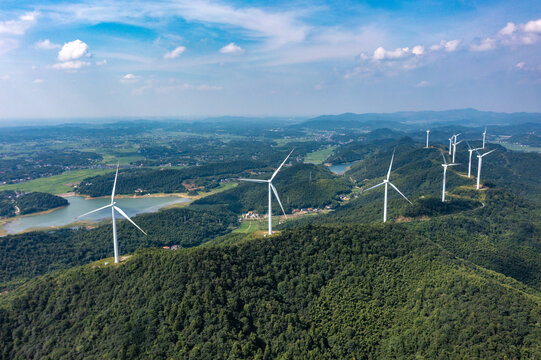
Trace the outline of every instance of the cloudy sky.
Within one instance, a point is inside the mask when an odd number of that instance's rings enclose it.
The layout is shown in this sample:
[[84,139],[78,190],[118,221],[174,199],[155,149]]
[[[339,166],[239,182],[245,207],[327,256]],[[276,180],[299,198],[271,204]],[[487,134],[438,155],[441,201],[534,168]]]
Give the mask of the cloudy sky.
[[2,0],[0,7],[0,118],[43,118],[66,117],[252,115],[311,115],[348,112],[388,112],[404,110],[435,110],[470,107],[496,111],[541,111],[541,1],[432,0],[420,1],[347,1],[226,1],[169,0],[155,1],[34,1]]

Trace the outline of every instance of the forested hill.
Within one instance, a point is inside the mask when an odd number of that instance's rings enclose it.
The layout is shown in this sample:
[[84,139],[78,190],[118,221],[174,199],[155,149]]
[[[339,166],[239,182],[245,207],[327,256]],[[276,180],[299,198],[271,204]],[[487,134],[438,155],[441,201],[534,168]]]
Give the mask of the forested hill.
[[0,217],[11,217],[19,214],[22,215],[53,209],[59,207],[68,205],[68,201],[61,197],[46,193],[38,192],[34,192],[23,194],[18,194],[14,191],[0,191]]
[[282,235],[229,245],[203,247],[173,252],[164,250],[143,250],[120,266],[102,266],[104,261],[35,279],[14,291],[0,296],[0,353],[3,359],[72,359],[95,358],[137,359],[180,358],[217,359],[242,358],[267,359],[317,358],[322,359],[351,358],[460,358],[469,359],[536,358],[541,357],[541,299],[536,292],[520,283],[457,258],[424,236],[410,231],[402,225],[378,225],[360,226],[309,226],[286,232]]

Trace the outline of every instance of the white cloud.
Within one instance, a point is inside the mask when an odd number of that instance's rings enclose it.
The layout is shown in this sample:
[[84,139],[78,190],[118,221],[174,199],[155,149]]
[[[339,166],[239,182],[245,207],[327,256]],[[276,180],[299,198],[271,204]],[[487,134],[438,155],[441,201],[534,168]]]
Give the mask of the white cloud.
[[508,22],[505,27],[501,29],[498,33],[500,35],[504,36],[513,34],[517,29],[516,25],[512,22]]
[[9,74],[5,74],[0,76],[0,80],[5,81],[9,80],[11,78]]
[[486,38],[482,40],[477,44],[471,44],[470,47],[471,50],[480,52],[481,51],[487,51],[495,49],[497,47],[497,43],[495,39],[491,38]]
[[98,61],[96,62],[96,66],[102,66],[107,64],[107,60],[106,59],[102,59],[104,60]]
[[454,52],[457,48],[460,43],[460,40],[454,40],[446,41],[442,40],[441,39],[440,44],[432,45],[429,50],[436,51],[441,50],[443,49],[448,52]]
[[525,65],[525,62],[522,62],[522,61],[516,64],[517,69],[518,68],[521,69],[523,69]]
[[139,81],[140,77],[130,73],[129,73],[125,75],[120,79],[120,82],[125,83],[134,83]]
[[76,70],[86,66],[89,66],[90,64],[89,62],[81,61],[65,61],[67,62],[57,63],[51,66],[55,69],[66,70]]
[[59,44],[51,43],[49,39],[44,39],[46,40],[38,41],[35,45],[36,49],[49,50],[58,48],[62,47]]
[[232,42],[225,46],[220,49],[220,53],[225,53],[236,54],[243,53],[244,51],[241,47]]
[[37,84],[45,82],[44,81],[43,79],[37,78],[38,79],[34,79],[33,82],[33,83]]
[[431,84],[427,81],[422,81],[420,82],[414,86],[418,87],[426,87],[430,85]]
[[0,22],[0,34],[24,35],[27,30],[34,24],[38,15],[38,12],[27,12],[19,17],[17,20],[12,20]]
[[533,20],[526,23],[523,27],[524,31],[526,32],[541,33],[541,19],[537,19],[539,20]]
[[418,46],[413,47],[412,52],[414,55],[418,55],[419,56],[424,54],[424,47],[420,45],[416,45]]
[[80,40],[75,40],[64,44],[62,48],[58,54],[58,60],[63,61],[75,60],[80,58],[88,54],[88,45]]
[[169,52],[168,52],[164,55],[164,59],[172,59],[176,58],[183,53],[186,49],[184,46],[178,46],[173,50]]
[[510,22],[503,28],[497,33],[498,38],[503,45],[530,45],[535,43],[540,40],[541,27],[541,19],[528,21],[524,24],[520,24],[516,25]]
[[386,50],[382,47],[378,47],[374,52],[373,57],[374,60],[395,59],[403,58],[404,57],[411,53],[410,49],[407,47],[402,48],[398,48],[394,50]]

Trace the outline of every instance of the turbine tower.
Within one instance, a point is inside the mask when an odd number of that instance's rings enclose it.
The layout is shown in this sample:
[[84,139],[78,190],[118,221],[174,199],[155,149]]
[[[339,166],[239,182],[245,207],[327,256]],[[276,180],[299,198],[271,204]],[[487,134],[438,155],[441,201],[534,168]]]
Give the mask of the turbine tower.
[[483,133],[482,148],[483,149],[485,149],[486,133],[487,132],[486,129],[486,127]]
[[465,140],[462,140],[458,142],[456,142],[456,137],[455,139],[455,143],[454,141],[453,146],[452,163],[456,162],[455,161],[456,149],[457,145],[464,141]]
[[382,182],[363,191],[364,192],[366,192],[372,189],[376,188],[380,186],[385,185],[384,201],[384,209],[383,222],[387,222],[387,209],[388,189],[388,185],[389,185],[395,190],[411,204],[411,201],[403,194],[400,191],[396,186],[389,181],[393,162],[395,153],[395,151],[393,151],[393,153],[388,171],[386,178],[384,178]]
[[272,236],[272,194],[273,192],[281,208],[284,215],[287,220],[287,216],[284,209],[279,197],[276,189],[272,183],[272,181],[286,162],[292,153],[293,149],[273,174],[270,179],[266,180],[256,179],[250,179],[240,178],[237,180],[242,181],[260,183],[268,183],[268,234]]
[[482,158],[487,155],[495,151],[495,149],[481,155],[481,154],[478,153],[477,158],[478,156],[478,169],[477,180],[477,184],[476,189],[479,190],[480,188],[480,181],[482,162]]
[[454,163],[450,164],[447,163],[444,153],[440,149],[443,159],[444,163],[442,164],[443,170],[443,176],[442,195],[442,202],[445,202],[446,182],[446,176],[447,168],[448,166],[452,166],[459,165]]
[[426,147],[424,148],[428,148],[429,146],[429,136],[430,130],[428,130],[430,129],[426,130]]
[[129,218],[125,212],[115,205],[116,204],[114,200],[119,167],[118,163],[117,166],[113,188],[111,198],[111,202],[110,204],[94,210],[79,216],[76,219],[80,218],[107,208],[111,208],[112,214],[113,237],[114,253],[114,259],[115,263],[119,263],[118,250],[118,246],[116,226],[115,210],[130,222],[138,229],[146,235],[146,232],[141,229],[136,223]]
[[474,151],[476,152],[482,148],[472,148],[469,143],[470,142],[467,142],[469,154],[468,172],[468,178],[471,178],[471,168],[472,158],[472,154]]

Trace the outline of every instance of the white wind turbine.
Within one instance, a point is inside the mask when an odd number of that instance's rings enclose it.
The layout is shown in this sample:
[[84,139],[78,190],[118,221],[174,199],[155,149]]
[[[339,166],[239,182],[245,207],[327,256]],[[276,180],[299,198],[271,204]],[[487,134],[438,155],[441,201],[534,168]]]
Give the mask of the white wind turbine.
[[450,138],[449,139],[449,155],[453,154],[452,153],[452,146],[454,135]]
[[427,134],[426,139],[426,147],[424,148],[428,148],[429,146],[429,136],[430,130],[428,130],[430,129],[426,130],[426,136]]
[[483,149],[485,149],[486,131],[487,133],[486,129],[486,127],[483,133],[482,148]]
[[459,164],[454,163],[448,164],[444,154],[443,151],[440,150],[443,158],[444,163],[442,165],[444,171],[443,172],[443,176],[442,195],[442,202],[445,202],[446,182],[446,177],[447,167],[450,166],[454,166]]
[[452,163],[456,162],[455,161],[456,149],[457,145],[464,141],[465,140],[462,140],[458,142],[456,142],[456,137],[455,139],[455,143],[454,141],[453,146]]
[[116,206],[116,202],[114,201],[116,185],[117,181],[119,166],[117,165],[113,188],[111,198],[111,202],[110,204],[94,210],[79,216],[76,219],[83,217],[90,214],[107,208],[111,208],[112,212],[113,237],[114,245],[114,259],[115,263],[119,263],[118,252],[118,247],[116,225],[115,214],[115,210],[134,225],[138,229],[146,235],[146,232],[142,230],[139,226],[126,215],[123,210]]
[[395,153],[393,150],[393,154],[392,157],[386,178],[384,178],[382,182],[363,191],[364,192],[366,192],[372,189],[376,188],[380,186],[385,185],[384,204],[384,209],[383,222],[387,222],[387,209],[388,189],[388,185],[389,185],[394,189],[411,204],[411,201],[403,194],[400,191],[396,186],[389,181],[393,162]]
[[472,154],[474,151],[476,152],[482,148],[472,148],[469,143],[470,142],[467,142],[469,154],[468,174],[468,178],[471,178],[471,168],[472,158]]
[[256,179],[251,179],[239,178],[238,181],[243,181],[261,183],[268,183],[268,234],[272,236],[272,192],[273,192],[287,220],[287,216],[284,209],[279,197],[276,189],[272,183],[272,181],[286,162],[292,153],[293,149],[273,174],[270,179],[266,180]]
[[492,150],[483,154],[482,155],[477,152],[478,153],[477,158],[478,156],[478,167],[477,182],[476,189],[479,190],[480,188],[480,181],[482,162],[482,158],[487,155],[495,151],[495,150],[496,149]]

